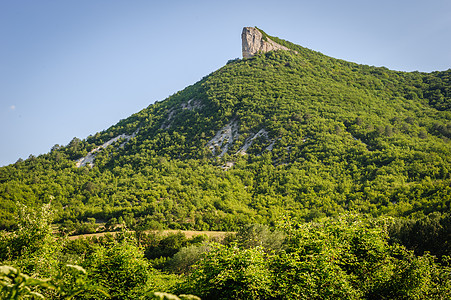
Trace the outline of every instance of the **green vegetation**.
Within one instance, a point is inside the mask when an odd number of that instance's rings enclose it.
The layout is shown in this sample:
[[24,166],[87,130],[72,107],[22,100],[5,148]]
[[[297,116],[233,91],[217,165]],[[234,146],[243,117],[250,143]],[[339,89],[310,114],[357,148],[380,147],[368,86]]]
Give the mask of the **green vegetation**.
[[[451,269],[449,265],[449,256],[443,256],[440,262],[430,254],[416,255],[390,238],[390,228],[395,225],[394,219],[382,217],[375,218],[354,214],[346,214],[331,218],[321,218],[314,222],[303,223],[283,218],[272,231],[268,226],[255,224],[244,227],[235,235],[231,235],[219,243],[204,237],[188,239],[184,235],[174,234],[167,236],[143,235],[140,242],[135,235],[125,233],[94,239],[79,239],[71,241],[66,238],[59,238],[59,247],[53,246],[54,239],[42,239],[40,243],[42,249],[53,248],[53,260],[45,258],[46,268],[28,268],[27,274],[19,272],[18,268],[39,264],[41,258],[26,252],[2,261],[8,266],[0,267],[0,296],[4,299],[21,299],[28,296],[50,299],[144,299],[151,297],[158,299],[178,299],[168,293],[180,295],[180,299],[259,299],[444,299],[451,297]],[[26,235],[49,236],[50,223],[39,221],[42,226],[37,229],[23,229]],[[14,249],[15,235],[9,235],[0,240],[0,246]],[[160,258],[146,259],[149,249],[158,249]],[[40,218],[31,212],[26,217],[34,223]]]
[[[0,169],[0,228],[10,231],[0,234],[0,261],[36,278],[62,278],[57,271],[67,265],[79,265],[87,270],[86,284],[102,287],[116,299],[150,297],[152,292],[162,291],[180,295],[193,294],[205,299],[297,299],[301,298],[404,299],[449,298],[449,280],[451,188],[451,91],[450,70],[430,73],[400,72],[338,60],[263,33],[266,37],[297,52],[279,51],[258,54],[253,58],[231,60],[225,66],[165,100],[152,105],[109,128],[83,140],[75,138],[66,146],[55,145],[48,154],[26,159]],[[182,235],[159,236],[145,234],[146,230],[166,229],[176,229],[237,231],[237,237],[230,236],[220,245],[204,237],[188,239]],[[97,239],[67,241],[66,235],[97,232],[101,230],[119,230],[119,234]],[[97,150],[93,166],[76,167],[76,161],[119,135],[118,141]],[[216,146],[211,141],[218,133],[225,132],[227,126],[238,130]],[[34,286],[29,290],[56,299],[64,294]],[[52,218],[62,236],[55,240],[49,227],[51,206]],[[101,292],[87,289],[86,294],[102,298]],[[134,237],[121,230],[126,228],[136,231]],[[62,279],[59,284],[76,288]],[[218,156],[228,142],[228,151]],[[280,221],[285,218],[292,220],[288,225]]]
[[[0,227],[14,228],[14,215],[17,210],[16,202],[36,206],[52,201],[52,207],[58,211],[57,221],[86,222],[88,218],[107,221],[112,218],[134,219],[143,226],[158,228],[187,229],[237,230],[245,223],[274,223],[284,212],[309,220],[319,216],[329,216],[349,210],[379,215],[389,215],[416,219],[433,212],[448,212],[450,208],[450,145],[451,128],[449,71],[426,74],[398,72],[346,62],[270,37],[299,52],[275,51],[248,59],[233,61],[195,84],[161,102],[154,104],[103,132],[82,140],[74,138],[66,147],[55,145],[49,154],[33,157],[0,169]],[[237,121],[240,136],[234,141],[226,155],[220,158],[214,156],[206,144],[230,121]],[[121,134],[131,135],[135,131],[137,135],[120,147],[124,140],[120,140],[98,152],[93,167],[75,168],[75,161],[96,147]],[[263,128],[269,137],[256,139],[245,155],[236,154],[246,140]],[[197,104],[197,108],[183,109],[192,98]],[[225,172],[221,167],[228,161],[235,165]],[[77,232],[92,232],[92,227],[86,226]],[[273,151],[265,150],[273,142]]]
[[277,252],[266,252],[267,248],[257,246],[243,249],[234,245],[230,246],[218,245],[205,254],[189,275],[187,287],[182,288],[196,293],[204,299],[423,299],[443,297],[450,294],[448,267],[437,267],[432,256],[417,257],[398,245],[389,245],[387,237],[387,219],[367,220],[359,216],[342,216],[336,219],[324,219],[318,222],[305,224],[284,224],[285,237],[283,249]]

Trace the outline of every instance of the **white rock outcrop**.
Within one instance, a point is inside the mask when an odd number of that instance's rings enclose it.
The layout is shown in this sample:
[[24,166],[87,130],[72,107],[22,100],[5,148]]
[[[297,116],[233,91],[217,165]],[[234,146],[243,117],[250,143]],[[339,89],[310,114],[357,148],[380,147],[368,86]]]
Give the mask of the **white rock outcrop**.
[[183,110],[188,110],[192,111],[200,109],[204,108],[203,107],[203,105],[200,100],[192,99],[191,99],[186,102],[181,103],[180,105],[174,106],[170,109],[168,111],[168,116],[167,118],[160,127],[160,129],[165,129],[165,130],[169,129],[172,125],[177,114]]
[[125,143],[131,139],[131,138],[135,137],[139,130],[138,128],[132,135],[130,135],[122,134],[113,138],[101,145],[90,151],[86,156],[81,158],[76,161],[76,166],[77,168],[82,167],[87,165],[91,167],[91,169],[94,165],[94,161],[98,151],[107,147],[120,139],[124,139],[125,141],[121,144],[119,146],[120,148],[124,147]]
[[[206,144],[206,147],[211,150],[213,155],[220,157],[224,156],[227,152],[240,137],[238,121],[237,120],[233,120],[230,122],[217,132],[215,136]],[[260,129],[257,133],[253,134],[251,133],[249,137],[246,138],[243,144],[240,148],[235,154],[243,155],[247,155],[247,151],[252,145],[255,140],[261,137],[263,137],[265,141],[271,143],[264,149],[267,151],[272,151],[276,141],[275,139],[269,140],[268,132],[264,129]],[[226,165],[222,168],[227,169],[234,165]]]
[[238,122],[234,120],[229,123],[220,130],[217,133],[207,144],[206,146],[212,151],[213,155],[218,155],[216,156],[222,157],[228,150],[233,144],[235,140],[239,137],[238,128]]
[[266,130],[264,129],[262,129],[256,133],[245,140],[244,144],[237,153],[237,154],[246,155],[247,153],[246,151],[248,150],[254,141],[256,139],[262,136],[268,139],[268,134]]
[[265,41],[263,38],[263,34],[257,28],[251,27],[244,27],[242,33],[242,52],[243,58],[249,58],[253,56],[259,52],[266,52],[276,50],[290,50],[290,49],[275,42],[268,38],[267,37]]

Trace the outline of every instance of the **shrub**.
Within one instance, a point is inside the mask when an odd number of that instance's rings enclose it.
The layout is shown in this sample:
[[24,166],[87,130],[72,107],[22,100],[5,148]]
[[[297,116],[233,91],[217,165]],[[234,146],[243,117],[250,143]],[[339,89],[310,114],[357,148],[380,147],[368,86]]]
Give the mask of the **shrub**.
[[92,278],[99,284],[105,287],[113,299],[135,299],[143,296],[148,287],[150,275],[150,267],[148,261],[144,259],[142,251],[139,248],[128,241],[113,244],[110,248],[99,247],[95,253],[88,259],[84,263],[85,266],[92,275]]
[[267,256],[261,247],[242,250],[232,246],[226,246],[214,243],[212,250],[203,254],[201,260],[193,267],[193,271],[187,279],[186,285],[182,288],[182,292],[194,294],[204,299],[265,299],[269,297],[271,290],[271,273],[268,267],[267,260]]

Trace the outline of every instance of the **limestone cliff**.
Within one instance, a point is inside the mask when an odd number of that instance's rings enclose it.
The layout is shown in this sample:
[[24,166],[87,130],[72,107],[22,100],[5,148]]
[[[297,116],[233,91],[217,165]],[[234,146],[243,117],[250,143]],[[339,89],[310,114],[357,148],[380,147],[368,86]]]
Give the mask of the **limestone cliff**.
[[256,28],[252,27],[244,27],[242,33],[242,50],[243,58],[248,58],[254,56],[258,52],[266,52],[276,50],[291,50],[286,47],[276,43],[268,38],[264,39],[261,31]]

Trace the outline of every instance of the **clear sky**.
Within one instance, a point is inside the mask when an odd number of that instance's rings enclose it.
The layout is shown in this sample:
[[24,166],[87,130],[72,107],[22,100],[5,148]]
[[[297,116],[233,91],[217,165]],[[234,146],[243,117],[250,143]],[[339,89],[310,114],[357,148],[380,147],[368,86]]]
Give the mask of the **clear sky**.
[[259,1],[245,0],[211,1],[67,0],[0,0],[0,166],[14,163],[17,159],[49,152],[54,144],[66,145],[74,137],[84,138],[108,127],[155,102],[159,101],[193,83],[224,65],[230,59],[241,57],[241,31],[243,26],[257,26],[270,34],[334,57],[363,64],[387,67],[394,70],[426,72],[451,69],[451,0],[362,0],[348,1],[326,0],[310,1],[296,0]]

